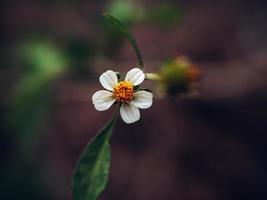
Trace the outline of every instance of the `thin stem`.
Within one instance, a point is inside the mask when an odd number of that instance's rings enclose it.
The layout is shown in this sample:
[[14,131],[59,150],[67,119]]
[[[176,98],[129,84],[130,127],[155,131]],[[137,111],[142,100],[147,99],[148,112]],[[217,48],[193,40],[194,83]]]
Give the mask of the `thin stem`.
[[161,80],[161,76],[159,74],[153,73],[145,73],[145,78],[146,80],[159,81]]
[[140,51],[137,45],[136,41],[135,40],[135,45],[134,50],[135,50],[138,62],[139,65],[142,70],[144,67],[144,65]]

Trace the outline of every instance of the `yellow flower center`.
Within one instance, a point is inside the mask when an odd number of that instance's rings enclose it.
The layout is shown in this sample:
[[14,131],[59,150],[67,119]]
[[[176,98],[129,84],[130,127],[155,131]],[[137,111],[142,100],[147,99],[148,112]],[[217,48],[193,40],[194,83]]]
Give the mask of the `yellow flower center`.
[[116,101],[121,102],[130,102],[132,100],[134,92],[133,86],[130,82],[124,81],[119,82],[116,86],[115,86],[113,91],[113,95],[116,100]]

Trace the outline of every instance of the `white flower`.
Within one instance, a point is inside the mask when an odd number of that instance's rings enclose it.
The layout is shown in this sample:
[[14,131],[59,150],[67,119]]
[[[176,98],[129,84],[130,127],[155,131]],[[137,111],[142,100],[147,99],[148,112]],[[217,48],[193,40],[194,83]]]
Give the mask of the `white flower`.
[[99,79],[101,84],[106,90],[102,90],[98,91],[92,96],[92,100],[95,107],[97,111],[104,111],[108,109],[116,102],[120,103],[120,114],[124,122],[129,124],[138,121],[140,118],[140,113],[139,108],[144,109],[149,108],[152,104],[153,93],[141,90],[135,92],[134,87],[142,83],[145,78],[145,74],[141,70],[137,68],[133,68],[126,74],[125,81],[119,81],[117,76],[115,72],[111,70],[106,71],[101,75]]

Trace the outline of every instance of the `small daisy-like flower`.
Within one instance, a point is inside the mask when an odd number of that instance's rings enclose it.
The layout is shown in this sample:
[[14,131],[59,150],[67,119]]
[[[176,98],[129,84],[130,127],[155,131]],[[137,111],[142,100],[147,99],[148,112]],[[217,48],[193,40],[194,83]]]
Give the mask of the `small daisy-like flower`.
[[124,81],[119,81],[117,76],[115,72],[111,70],[106,71],[101,75],[99,79],[101,84],[106,90],[102,90],[98,91],[92,96],[92,100],[96,110],[100,111],[104,111],[108,109],[116,102],[120,104],[120,114],[124,122],[128,123],[128,124],[136,122],[140,119],[140,113],[139,109],[145,109],[149,108],[152,104],[153,93],[143,90],[135,91],[135,86],[139,85],[143,82],[145,78],[145,74],[141,70],[137,68],[133,68],[127,73]]

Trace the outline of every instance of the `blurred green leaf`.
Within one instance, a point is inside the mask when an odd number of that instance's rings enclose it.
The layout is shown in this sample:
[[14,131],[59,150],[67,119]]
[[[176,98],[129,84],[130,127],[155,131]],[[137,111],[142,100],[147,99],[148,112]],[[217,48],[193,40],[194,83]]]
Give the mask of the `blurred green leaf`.
[[143,6],[139,4],[140,3],[134,0],[113,0],[109,2],[106,9],[108,11],[106,12],[113,16],[125,25],[128,26],[137,21],[141,20],[144,16],[144,11]]
[[153,7],[152,7],[148,10],[151,10],[148,12],[146,17],[150,22],[159,24],[160,25],[163,27],[167,28],[172,26],[175,25],[181,21],[182,15],[182,14],[179,8],[173,4],[164,2],[165,3],[158,4]]
[[103,14],[103,15],[108,22],[120,33],[126,38],[134,50],[136,54],[137,60],[140,68],[143,68],[143,62],[140,51],[137,45],[136,41],[132,35],[127,29],[125,25],[123,24],[118,20],[112,16],[108,14]]
[[20,79],[18,80],[14,90],[15,96],[13,100],[15,102],[23,100],[34,93],[39,92],[42,87],[46,84],[53,80],[66,70],[67,62],[63,56],[62,52],[54,46],[48,41],[31,41],[21,45],[21,46],[18,50],[18,61],[23,69]]
[[88,80],[89,76],[93,73],[91,68],[88,64],[95,56],[97,54],[96,41],[89,38],[76,38],[74,37],[69,40],[67,44],[65,49],[66,55],[69,59],[70,63],[70,68],[73,79],[73,75],[80,80],[85,79],[83,80]]
[[49,41],[35,40],[31,41],[27,41],[22,44],[18,49],[19,60],[21,63],[23,68],[25,69],[24,72],[32,74],[38,74],[48,79],[52,76],[62,72],[66,66],[66,60],[63,56],[61,52]]
[[20,65],[21,73],[9,97],[10,106],[10,110],[8,118],[10,125],[19,135],[19,140],[23,147],[26,147],[33,144],[34,141],[38,140],[38,135],[42,130],[47,122],[46,116],[49,109],[49,102],[50,88],[52,81],[56,79],[61,74],[66,70],[67,62],[63,55],[63,53],[48,41],[38,40],[30,40],[22,43],[17,50],[18,54],[17,63]]
[[109,139],[111,135],[114,125],[116,121],[115,117],[107,123],[104,127],[91,142],[87,145],[80,158],[76,166],[73,178],[72,187],[72,194],[73,200],[95,200],[104,189],[106,185],[108,177],[109,172],[110,160],[110,154]]

